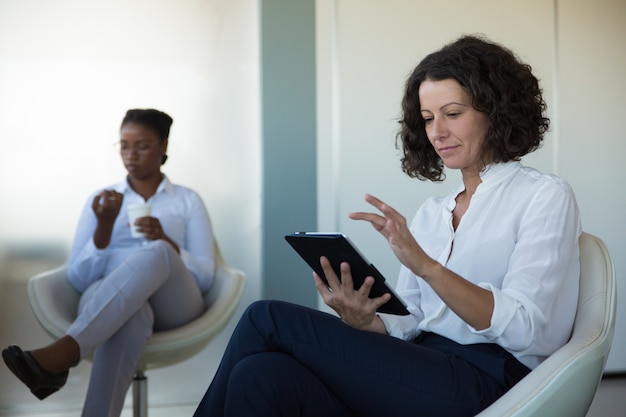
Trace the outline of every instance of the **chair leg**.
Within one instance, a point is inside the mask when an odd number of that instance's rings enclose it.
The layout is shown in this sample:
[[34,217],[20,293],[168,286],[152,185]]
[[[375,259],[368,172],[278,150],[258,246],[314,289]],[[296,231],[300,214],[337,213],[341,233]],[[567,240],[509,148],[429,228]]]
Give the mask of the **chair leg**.
[[133,417],[148,417],[147,396],[147,377],[145,376],[143,371],[137,371],[133,380]]

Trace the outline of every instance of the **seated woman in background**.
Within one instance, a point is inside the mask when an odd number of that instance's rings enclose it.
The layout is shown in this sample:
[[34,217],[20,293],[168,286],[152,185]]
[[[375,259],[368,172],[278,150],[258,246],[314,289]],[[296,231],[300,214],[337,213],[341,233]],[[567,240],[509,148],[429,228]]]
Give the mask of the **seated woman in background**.
[[[90,197],[81,215],[68,263],[68,277],[72,285],[82,294],[77,318],[64,337],[46,347],[24,352],[17,346],[10,346],[3,351],[3,358],[10,369],[41,400],[65,385],[69,369],[83,359],[94,355],[89,385],[82,415],[86,417],[120,416],[126,394],[144,346],[154,330],[165,330],[178,327],[200,316],[204,310],[203,294],[212,286],[215,265],[212,229],[208,213],[199,195],[192,190],[172,183],[160,170],[165,161],[172,118],[163,112],[152,109],[132,109],[127,112],[121,124],[120,137],[120,153],[128,174],[125,181],[97,192]],[[130,205],[146,202],[152,207],[150,215],[139,218],[131,226],[126,208]],[[131,228],[136,228],[144,237],[132,238]]]
[[342,263],[339,278],[323,256],[320,261],[329,283],[328,288],[318,276],[313,277],[324,302],[335,310],[339,317],[288,303],[262,300],[250,306],[235,329],[217,372],[194,416],[198,417],[241,416],[373,416],[473,416],[490,405],[568,340],[576,312],[579,274],[579,212],[571,187],[563,180],[521,165],[520,158],[538,148],[549,125],[539,84],[531,69],[506,48],[476,36],[465,36],[424,58],[408,79],[402,104],[401,130],[398,137],[403,149],[402,168],[410,177],[439,181],[444,179],[444,168],[460,170],[463,182],[448,196],[431,198],[421,206],[409,227],[403,216],[373,195],[365,198],[377,211],[350,213],[350,219],[367,221],[384,236],[402,265],[396,290],[412,313],[406,317],[375,313],[389,298],[389,293],[374,299],[367,298],[374,280],[369,276],[360,289],[354,291],[349,264]]

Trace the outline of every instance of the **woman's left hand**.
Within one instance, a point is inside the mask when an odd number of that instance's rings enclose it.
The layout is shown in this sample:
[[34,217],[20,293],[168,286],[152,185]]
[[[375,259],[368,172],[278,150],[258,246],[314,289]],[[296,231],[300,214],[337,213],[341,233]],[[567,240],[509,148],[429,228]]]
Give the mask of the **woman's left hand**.
[[147,217],[142,217],[135,220],[134,225],[137,226],[137,231],[143,234],[146,239],[153,240],[164,240],[171,244],[177,252],[179,252],[179,248],[164,232],[159,219],[154,217],[146,216]]
[[321,257],[320,262],[327,280],[328,286],[314,271],[315,286],[326,304],[337,312],[342,321],[352,327],[357,329],[383,333],[387,333],[384,324],[376,314],[377,309],[388,301],[392,296],[388,293],[376,298],[368,298],[374,282],[374,277],[367,277],[361,287],[355,291],[349,264],[344,262],[340,265],[341,275],[340,281],[326,257]]
[[159,219],[154,217],[146,216],[147,217],[142,217],[135,220],[134,225],[137,226],[137,231],[143,234],[146,239],[153,240],[157,240],[166,238],[161,225]]

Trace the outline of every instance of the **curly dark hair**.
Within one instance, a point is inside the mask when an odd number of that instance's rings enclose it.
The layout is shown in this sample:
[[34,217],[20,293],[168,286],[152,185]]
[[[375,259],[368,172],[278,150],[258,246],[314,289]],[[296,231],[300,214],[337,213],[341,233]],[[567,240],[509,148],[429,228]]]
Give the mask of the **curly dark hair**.
[[407,80],[402,105],[401,127],[397,136],[397,146],[402,145],[403,155],[401,162],[403,171],[409,176],[423,180],[441,181],[445,178],[443,162],[427,138],[418,92],[421,83],[427,80],[438,81],[449,79],[456,80],[469,96],[472,107],[488,116],[489,126],[484,141],[481,157],[485,164],[517,160],[540,147],[545,132],[549,129],[550,120],[545,116],[546,106],[538,80],[533,74],[529,65],[522,62],[511,50],[476,35],[466,35],[427,56],[421,61]]

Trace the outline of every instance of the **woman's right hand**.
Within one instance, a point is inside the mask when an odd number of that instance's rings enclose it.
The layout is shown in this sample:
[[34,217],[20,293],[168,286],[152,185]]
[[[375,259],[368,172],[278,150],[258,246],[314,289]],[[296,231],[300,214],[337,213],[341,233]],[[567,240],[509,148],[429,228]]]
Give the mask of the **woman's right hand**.
[[120,211],[123,200],[123,194],[110,190],[103,190],[94,197],[92,204],[92,208],[96,217],[98,222],[94,236],[94,242],[97,248],[103,248],[109,245],[115,221]]
[[393,208],[374,196],[366,194],[365,199],[371,205],[378,209],[380,213],[374,213],[358,212],[350,213],[349,217],[354,220],[363,220],[369,222],[379,233],[383,235],[388,242],[390,247],[400,262],[414,273],[419,276],[427,280],[428,275],[427,272],[440,265],[427,255],[416,241],[407,225],[406,219],[398,212]]
[[117,217],[121,208],[123,199],[123,195],[115,191],[107,190],[103,190],[94,197],[92,204],[92,208],[99,223],[101,222],[112,225]]

